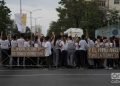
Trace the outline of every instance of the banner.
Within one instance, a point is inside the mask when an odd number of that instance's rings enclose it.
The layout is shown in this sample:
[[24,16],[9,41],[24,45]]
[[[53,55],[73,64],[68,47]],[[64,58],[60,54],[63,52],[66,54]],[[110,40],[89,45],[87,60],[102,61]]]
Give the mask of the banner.
[[29,48],[12,48],[11,51],[11,56],[14,57],[45,57],[45,49],[43,48],[35,48],[31,47]]
[[119,48],[90,48],[88,51],[88,58],[91,59],[116,59],[120,58],[119,56],[120,50]]
[[19,32],[24,33],[26,28],[26,24],[27,16],[26,14],[19,15],[21,14],[15,14],[15,19],[18,29]]

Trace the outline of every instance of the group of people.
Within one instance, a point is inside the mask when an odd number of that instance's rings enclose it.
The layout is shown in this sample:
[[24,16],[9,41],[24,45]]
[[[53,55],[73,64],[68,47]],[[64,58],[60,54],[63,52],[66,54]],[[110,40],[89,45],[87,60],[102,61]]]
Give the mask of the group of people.
[[[108,68],[110,69],[116,67],[120,67],[120,59],[103,59],[105,60],[97,59],[91,59],[93,60],[88,59],[87,55],[88,51],[89,48],[98,47],[108,47],[120,47],[120,38],[112,37],[110,38],[98,36],[96,39],[92,39],[87,37],[87,39],[85,35],[83,35],[80,37],[73,37],[65,35],[60,35],[56,36],[53,32],[51,36],[45,36],[47,37],[41,36],[35,36],[32,40],[28,37],[25,37],[22,35],[18,37],[14,36],[13,37],[7,36],[9,37],[4,36],[0,39],[0,43],[1,53],[2,58],[3,64],[7,64],[10,62],[8,62],[9,60],[9,56],[11,52],[11,48],[17,47],[21,48],[22,47],[40,47],[45,49],[45,56],[47,60],[46,61],[47,66],[50,67],[70,67],[75,68],[73,67],[82,68],[94,67],[97,68]],[[4,61],[6,59],[8,59],[8,60]]]

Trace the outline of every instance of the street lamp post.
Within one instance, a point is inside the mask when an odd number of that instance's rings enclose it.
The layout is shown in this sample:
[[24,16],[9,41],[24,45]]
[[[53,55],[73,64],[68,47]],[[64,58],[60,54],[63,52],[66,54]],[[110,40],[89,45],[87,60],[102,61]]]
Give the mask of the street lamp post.
[[24,11],[27,11],[29,13],[30,17],[30,22],[31,34],[31,41],[32,39],[32,25],[33,27],[32,21],[33,17],[32,16],[33,12],[41,10],[40,11],[42,10],[40,9],[36,9],[34,10],[30,10],[32,11],[26,10]]
[[37,10],[42,10],[40,9],[36,9],[31,11],[30,12],[30,18],[31,30],[31,41],[32,39],[32,12],[39,11]]
[[37,33],[37,20],[43,17],[38,17],[33,19],[35,19],[35,29]]
[[111,13],[107,12],[107,19],[108,23],[107,24],[109,29],[110,23],[110,14]]
[[20,15],[22,15],[22,0],[20,0]]

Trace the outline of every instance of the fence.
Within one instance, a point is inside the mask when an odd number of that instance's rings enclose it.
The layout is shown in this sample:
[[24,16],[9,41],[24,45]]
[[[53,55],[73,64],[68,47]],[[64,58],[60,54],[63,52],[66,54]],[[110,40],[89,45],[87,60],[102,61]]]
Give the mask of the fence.
[[[37,58],[37,62],[34,63],[38,65],[36,66],[40,66],[40,62],[38,61],[42,60],[40,59],[45,57],[45,49],[43,48],[12,48],[11,50],[11,54],[10,56],[8,55],[10,59],[9,60],[9,65],[7,66],[14,66],[13,63],[15,57],[16,59],[17,57],[17,65],[14,65],[17,66],[26,66],[26,59],[30,59],[31,61],[34,60],[30,58]],[[116,59],[120,58],[120,48],[90,48],[88,51],[88,59]],[[19,63],[22,62],[22,65]],[[22,61],[19,60],[23,59],[22,60]]]
[[[37,58],[37,66],[41,66],[39,65],[39,61],[41,57],[45,57],[45,49],[43,48],[34,48],[30,47],[32,48],[12,48],[11,51],[11,55],[9,63],[11,67],[12,65],[13,67],[13,59],[16,58],[17,58],[17,66],[20,66],[20,58],[22,58],[23,59],[22,64],[22,66],[26,66],[26,62],[25,64],[26,60],[26,58],[32,60],[30,61],[34,61],[30,58]],[[30,65],[29,64],[29,66],[30,66]]]

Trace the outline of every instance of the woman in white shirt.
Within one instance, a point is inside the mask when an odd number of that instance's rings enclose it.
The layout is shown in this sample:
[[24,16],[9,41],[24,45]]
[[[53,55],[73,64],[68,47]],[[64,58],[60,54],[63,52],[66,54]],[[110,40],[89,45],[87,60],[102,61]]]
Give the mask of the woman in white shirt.
[[[103,40],[101,36],[98,36],[96,42],[95,43],[95,47],[98,48],[104,47]],[[104,61],[100,59],[94,59],[94,67],[97,68],[102,68],[103,67],[103,63]]]
[[62,67],[67,66],[67,41],[66,43],[67,39],[64,37],[62,37],[61,42],[61,53],[60,62],[60,66],[64,66]]
[[27,37],[24,42],[24,47],[30,47],[30,42]]
[[75,59],[76,67],[78,67],[79,69],[80,65],[80,49],[79,51],[80,45],[79,47],[80,38],[77,38],[76,42],[75,43],[76,50],[75,53]]
[[6,36],[4,35],[2,38],[0,45],[1,44],[0,48],[1,46],[1,50],[2,58],[1,57],[2,60],[2,64],[4,65],[8,65],[9,63],[9,41],[8,41]]
[[[113,59],[106,59],[104,64],[107,70],[108,69],[112,69],[113,67]],[[105,44],[105,48],[112,48],[113,46],[113,42],[112,38],[111,38],[107,40]]]
[[12,39],[11,43],[11,47],[14,48],[18,46],[16,38],[16,36],[13,36]]

